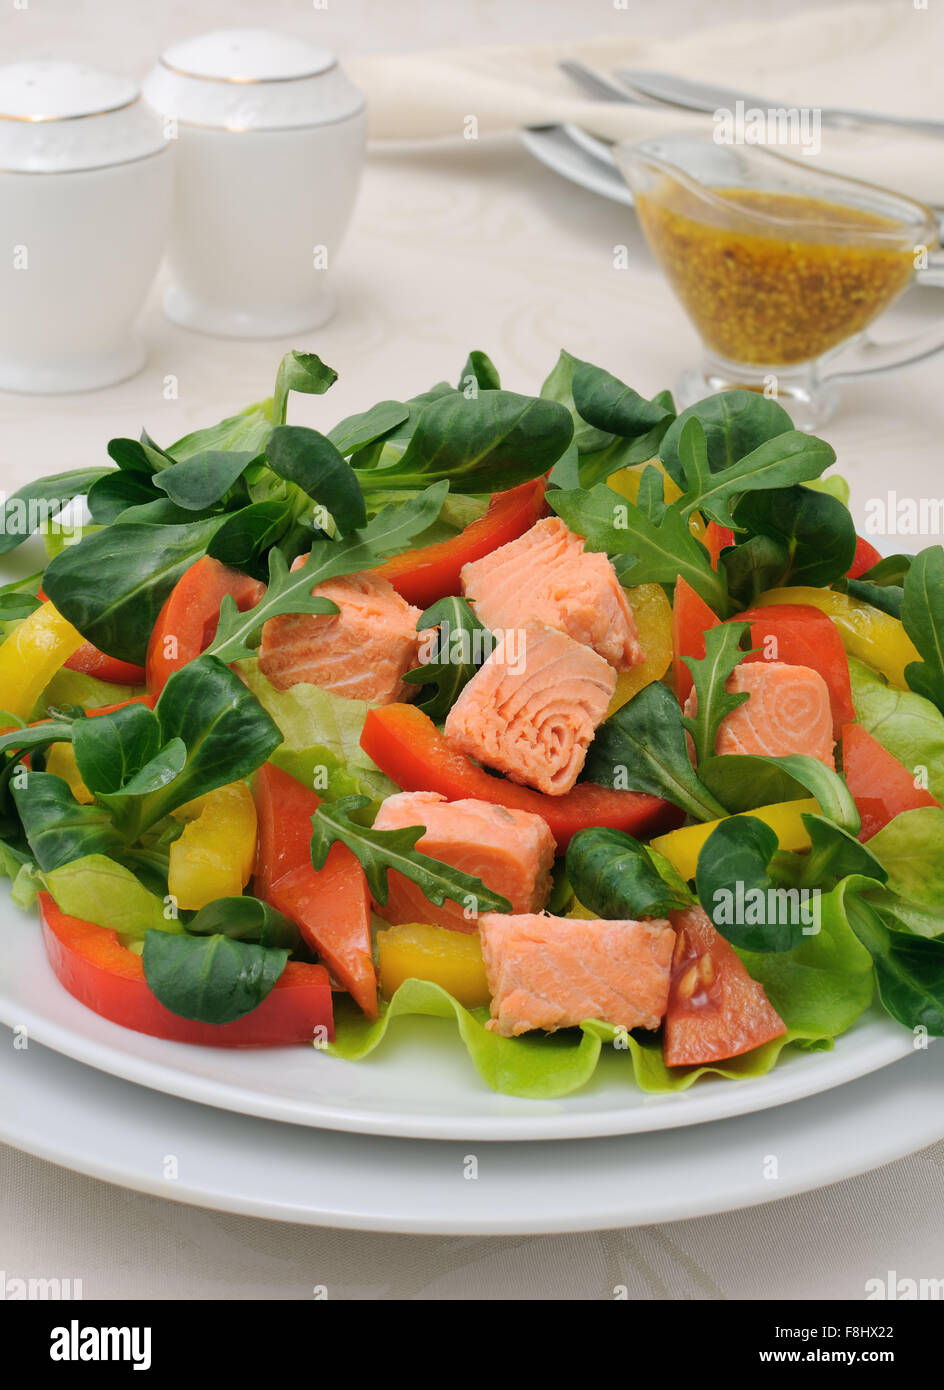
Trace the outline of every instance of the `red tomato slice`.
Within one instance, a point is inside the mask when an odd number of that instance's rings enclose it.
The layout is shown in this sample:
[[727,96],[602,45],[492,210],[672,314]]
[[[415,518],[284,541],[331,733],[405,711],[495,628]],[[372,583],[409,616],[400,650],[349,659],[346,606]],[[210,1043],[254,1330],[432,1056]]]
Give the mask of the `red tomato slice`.
[[676,694],[681,704],[684,704],[693,687],[692,676],[683,658],[703,659],[706,654],[704,632],[720,624],[720,619],[683,578],[679,577],[676,583],[673,601],[672,620],[673,655],[673,677]]
[[388,580],[404,599],[424,609],[440,598],[461,593],[460,572],[465,564],[478,559],[521,535],[537,522],[546,511],[544,478],[539,478],[492,497],[485,515],[448,540],[428,546],[409,550],[374,569],[372,573]]
[[360,745],[387,775],[404,790],[436,791],[451,801],[469,797],[538,814],[546,821],[562,854],[574,833],[591,825],[620,829],[636,836],[650,836],[681,825],[685,813],[658,797],[607,788],[591,783],[580,783],[564,795],[550,796],[491,774],[470,759],[452,749],[429,716],[409,704],[392,704],[368,710]]
[[267,762],[258,771],[254,791],[258,822],[258,845],[253,892],[258,898],[269,902],[273,885],[288,872],[306,864],[310,865],[311,818],[318,809],[319,797],[295,778],[273,764]]
[[701,907],[669,914],[677,934],[663,1035],[663,1058],[667,1066],[700,1065],[736,1057],[786,1033],[786,1025],[768,1001],[761,985],[752,979],[730,944],[718,933]]
[[821,674],[828,688],[833,719],[833,736],[837,741],[844,725],[855,718],[847,653],[836,625],[826,614],[809,605],[779,604],[743,612],[730,621],[751,623],[751,645],[758,650],[744,658],[749,661],[777,661],[809,667]]
[[704,542],[711,558],[711,564],[717,571],[721,550],[724,548],[735,544],[735,532],[730,528],[722,526],[713,521],[709,521],[706,530]]
[[321,1028],[329,1041],[333,1036],[333,1007],[329,976],[323,966],[289,961],[274,988],[254,1011],[231,1023],[216,1025],[187,1020],[166,1009],[147,987],[141,957],[122,946],[115,932],[61,913],[51,895],[42,893],[39,899],[44,942],[48,959],[60,983],[87,1008],[124,1027],[161,1038],[201,1045],[244,1047],[311,1043]]
[[165,601],[149,640],[146,662],[147,686],[152,693],[159,694],[171,675],[197,657],[210,645],[216,632],[222,600],[228,594],[234,598],[241,612],[255,605],[265,592],[265,585],[238,570],[225,566],[211,557],[204,556],[186,571]]
[[847,572],[847,578],[857,578],[877,564],[883,557],[874,546],[862,537],[858,537],[856,550],[852,565]]
[[280,878],[270,890],[270,900],[277,909],[296,923],[306,941],[324,960],[332,974],[351,995],[366,1015],[376,1017],[378,1013],[376,972],[373,961],[370,925],[371,904],[365,876],[356,858],[346,846],[336,843],[331,849],[323,869],[316,871],[310,862],[301,865]]
[[917,787],[912,773],[886,749],[860,724],[852,723],[843,726],[841,738],[843,769],[848,787],[863,821],[859,837],[861,841],[867,840],[902,811],[941,805],[927,790]]

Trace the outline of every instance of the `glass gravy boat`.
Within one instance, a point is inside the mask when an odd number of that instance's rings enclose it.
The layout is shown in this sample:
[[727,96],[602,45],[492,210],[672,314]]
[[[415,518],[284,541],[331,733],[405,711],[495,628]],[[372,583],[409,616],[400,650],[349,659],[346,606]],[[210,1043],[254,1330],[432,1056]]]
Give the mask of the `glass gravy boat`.
[[944,347],[944,326],[891,344],[870,339],[865,331],[916,277],[944,284],[944,274],[928,254],[938,241],[937,221],[930,209],[904,196],[849,178],[813,169],[761,146],[719,145],[709,138],[673,135],[615,147],[616,161],[633,192],[640,223],[657,260],[706,347],[703,364],[684,373],[677,388],[681,406],[720,390],[743,386],[778,398],[802,429],[818,425],[831,416],[838,402],[837,380],[890,369],[923,359]]

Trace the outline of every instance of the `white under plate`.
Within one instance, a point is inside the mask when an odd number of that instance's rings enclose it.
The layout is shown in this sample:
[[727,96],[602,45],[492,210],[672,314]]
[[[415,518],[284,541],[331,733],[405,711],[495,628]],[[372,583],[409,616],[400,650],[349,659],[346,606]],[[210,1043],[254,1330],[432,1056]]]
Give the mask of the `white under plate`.
[[[235,1213],[307,1224],[373,1231],[450,1235],[523,1235],[644,1225],[751,1206],[834,1182],[893,1160],[944,1137],[944,1048],[931,1049],[835,1092],[772,1111],[702,1126],[694,1137],[667,1133],[569,1143],[482,1145],[380,1139],[320,1131],[214,1111],[133,1087],[32,1044],[27,1050],[0,1049],[0,1140],[76,1171],[162,1198]],[[177,1159],[177,1180],[167,1181],[161,1173],[168,1153]],[[777,1180],[769,1176],[769,1155],[777,1156]]]
[[580,1092],[557,1101],[536,1101],[495,1094],[478,1077],[451,1023],[427,1018],[397,1020],[376,1055],[357,1063],[336,1060],[309,1047],[251,1050],[197,1047],[157,1039],[113,1025],[78,1003],[59,985],[46,961],[38,919],[0,900],[0,1023],[27,1029],[30,1039],[107,1073],[165,1093],[231,1111],[308,1126],[377,1135],[466,1141],[564,1139],[630,1134],[710,1122],[795,1101],[859,1078],[909,1054],[912,1035],[882,1015],[868,1014],[828,1053],[789,1053],[769,1076],[747,1081],[703,1080],[682,1095],[646,1096],[633,1085],[628,1055],[606,1048],[593,1081]]

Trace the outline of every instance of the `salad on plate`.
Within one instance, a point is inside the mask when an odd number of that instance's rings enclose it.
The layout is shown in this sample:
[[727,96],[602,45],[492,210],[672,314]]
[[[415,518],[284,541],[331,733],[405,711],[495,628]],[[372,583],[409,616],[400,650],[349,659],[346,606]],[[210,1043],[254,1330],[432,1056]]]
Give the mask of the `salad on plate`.
[[[110,441],[110,463],[34,481],[1,504],[0,554],[43,531],[45,564],[0,589],[0,862],[18,909],[37,910],[48,961],[62,988],[118,1025],[184,1044],[276,1047],[299,1043],[352,1062],[368,1056],[405,1013],[450,1018],[485,1084],[525,1098],[566,1096],[590,1080],[604,1046],[625,1053],[626,1082],[653,1092],[683,1090],[704,1075],[762,1076],[787,1049],[826,1050],[876,1002],[921,1043],[944,1029],[944,549],[883,558],[856,532],[830,444],[797,430],[777,401],[743,390],[713,396],[678,413],[668,391],[647,399],[603,369],[563,352],[537,397],[506,391],[486,354],[471,352],[459,378],[404,401],[386,399],[324,431],[285,422],[292,392],[323,396],[337,375],[313,353],[285,356],[271,398],[163,448],[147,434]],[[81,528],[61,524],[78,498],[87,506]]]

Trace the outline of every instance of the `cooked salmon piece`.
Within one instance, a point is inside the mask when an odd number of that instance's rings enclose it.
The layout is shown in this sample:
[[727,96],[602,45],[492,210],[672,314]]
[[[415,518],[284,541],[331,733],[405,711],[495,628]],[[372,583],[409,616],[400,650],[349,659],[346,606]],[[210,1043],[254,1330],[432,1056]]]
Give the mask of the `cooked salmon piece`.
[[508,631],[463,691],[445,719],[444,736],[453,748],[518,782],[553,796],[571,791],[583,766],[595,729],[605,716],[615,688],[616,675],[612,667],[591,649],[543,623],[532,623],[521,629]]
[[639,640],[633,611],[612,564],[605,554],[584,551],[584,540],[570,531],[561,518],[553,517],[538,522],[521,537],[462,567],[461,576],[464,595],[471,601],[482,624],[496,633],[539,620],[591,648],[620,673],[646,660]]
[[675,934],[668,920],[579,920],[531,914],[510,915],[489,912],[478,920],[489,989],[492,996],[489,1029],[510,1038],[535,1029],[550,1031],[577,1025],[586,1019],[598,1019],[626,1029],[657,1029],[666,1010]]
[[417,666],[420,635],[415,627],[422,611],[408,604],[386,580],[364,572],[323,581],[311,591],[338,604],[338,614],[279,615],[264,625],[260,653],[260,669],[280,691],[302,682],[320,686],[342,696],[380,704],[409,700],[419,689],[401,681],[404,673]]
[[[750,698],[721,721],[715,743],[716,754],[753,754],[765,756],[808,755],[818,759],[831,768],[835,768],[832,714],[828,686],[819,673],[805,666],[769,662],[741,662],[726,681],[726,690],[732,693],[747,692]],[[685,704],[685,713],[690,716],[697,711],[697,693],[692,691]]]
[[[422,853],[482,880],[485,885],[508,899],[516,913],[537,913],[546,903],[550,893],[555,841],[545,821],[538,815],[469,798],[451,802],[434,792],[405,792],[389,796],[381,805],[374,823],[374,829],[393,829],[422,825],[426,830],[415,846]],[[379,914],[393,924],[419,922],[436,924],[462,932],[475,932],[477,919],[471,904],[468,917],[463,906],[447,899],[440,908],[431,903],[416,884],[395,870],[388,874],[389,894],[387,905],[376,907]]]

